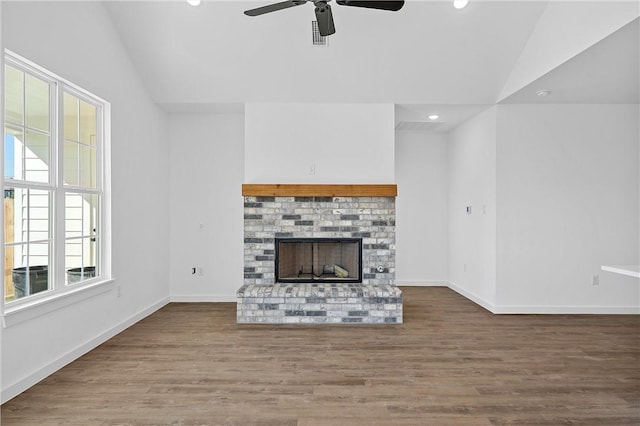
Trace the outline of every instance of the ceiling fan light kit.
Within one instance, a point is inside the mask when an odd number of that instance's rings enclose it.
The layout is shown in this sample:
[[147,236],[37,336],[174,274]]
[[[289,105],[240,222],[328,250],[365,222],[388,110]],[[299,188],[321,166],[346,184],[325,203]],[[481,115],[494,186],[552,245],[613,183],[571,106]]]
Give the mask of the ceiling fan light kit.
[[327,46],[328,44],[328,38],[324,36],[320,35],[319,27],[318,26],[318,22],[314,20],[313,22],[312,20],[312,41],[314,46]]
[[[320,35],[325,37],[335,33],[335,29],[331,7],[329,4],[330,0],[289,0],[244,11],[244,14],[248,16],[257,16],[301,5],[311,1],[314,5],[316,18]],[[403,6],[405,1],[381,0],[335,0],[338,5],[390,11],[399,11]]]

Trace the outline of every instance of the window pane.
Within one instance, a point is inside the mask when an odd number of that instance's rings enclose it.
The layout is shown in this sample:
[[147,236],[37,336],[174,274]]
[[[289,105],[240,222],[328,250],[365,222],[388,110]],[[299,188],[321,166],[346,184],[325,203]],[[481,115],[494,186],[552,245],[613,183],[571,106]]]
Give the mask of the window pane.
[[5,214],[4,219],[5,239],[5,243],[18,243],[23,242],[49,240],[50,223],[49,219],[50,215],[50,192],[42,190],[33,190],[17,188],[7,188],[4,192],[4,208]]
[[37,266],[44,268],[48,268],[49,262],[49,243],[30,243],[29,246],[29,253],[28,257],[29,267],[34,268]]
[[97,126],[96,107],[81,100],[80,103],[80,142],[94,147],[96,143]]
[[49,84],[43,80],[25,73],[25,111],[26,117],[25,124],[29,127],[49,132],[49,121],[50,99]]
[[13,298],[17,299],[45,291],[50,288],[48,271],[49,267],[49,243],[43,243],[41,244],[26,244],[9,247],[5,247],[5,262],[10,259],[10,263],[6,263],[11,270],[5,270],[5,280],[10,284],[5,284],[5,288],[10,286],[13,291]]
[[67,193],[65,197],[65,238],[72,238],[92,236],[96,236],[98,201],[98,195],[91,194]]
[[27,130],[26,133],[25,160],[24,169],[25,167],[25,180],[40,182],[49,182],[49,135]]
[[17,124],[23,124],[23,83],[24,73],[8,65],[5,68],[5,121]]
[[85,195],[85,215],[86,219],[89,223],[89,231],[88,235],[96,236],[98,232],[98,222],[99,218],[98,214],[100,207],[100,198],[96,193],[91,195]]
[[95,149],[84,145],[79,145],[80,155],[80,175],[81,179],[80,186],[87,188],[95,188],[96,178],[95,180],[96,172],[96,164]]
[[14,258],[15,246],[5,246],[4,254],[5,268],[4,283],[4,287],[5,301],[9,301],[14,300],[15,297],[13,279],[12,279],[14,264]]
[[83,242],[82,237],[77,239],[71,239],[66,241],[65,248],[65,263],[66,269],[78,267],[82,266]]
[[79,160],[79,156],[78,149],[79,145],[77,143],[65,140],[64,145],[64,154],[63,152],[64,160],[63,166],[64,172],[64,184],[67,185],[78,186],[79,184],[78,174]]
[[17,179],[23,179],[23,147],[24,136],[22,130],[7,126],[9,127],[5,127],[5,146],[4,151],[5,155],[4,160],[4,174],[6,178]]
[[67,272],[67,283],[72,284],[92,278],[96,276],[97,242],[95,238],[81,238],[75,239],[67,240],[65,246],[65,268]]
[[[16,241],[15,236],[15,227],[14,223],[15,221],[15,189],[11,188],[4,189],[4,237],[6,243],[12,243]],[[6,262],[5,258],[5,265],[12,265],[12,262]]]
[[67,193],[65,196],[65,237],[68,238],[81,237],[83,234],[83,200],[81,194],[73,193]]
[[49,230],[50,204],[50,197],[48,191],[38,190],[29,190],[29,217],[28,222],[29,232],[28,236],[30,241],[39,241],[50,239]]
[[78,98],[74,96],[64,92],[64,102],[63,106],[64,110],[64,120],[63,124],[64,128],[64,138],[76,141],[78,140]]
[[65,197],[65,234],[66,238],[65,247],[65,268],[67,272],[67,284],[73,284],[94,277],[96,273],[95,267],[98,256],[97,249],[99,240],[96,233],[99,203],[99,196],[95,194],[67,193]]

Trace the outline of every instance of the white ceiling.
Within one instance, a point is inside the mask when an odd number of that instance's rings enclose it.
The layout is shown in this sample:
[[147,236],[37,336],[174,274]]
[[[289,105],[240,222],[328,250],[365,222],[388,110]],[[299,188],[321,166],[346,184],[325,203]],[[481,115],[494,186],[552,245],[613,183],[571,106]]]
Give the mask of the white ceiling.
[[[640,95],[639,78],[640,44],[639,20],[636,19],[602,40],[536,80],[500,102],[503,103],[611,103],[616,104],[639,103]],[[548,96],[540,97],[535,93],[541,90],[547,90],[551,92]]]
[[[170,111],[241,112],[244,102],[381,102],[398,104],[397,120],[421,121],[426,114],[438,110],[440,125],[430,125],[428,131],[443,132],[496,103],[503,87],[546,6],[546,1],[500,1],[474,0],[463,10],[455,10],[450,1],[408,1],[399,12],[391,12],[341,6],[332,2],[336,33],[329,37],[329,46],[311,46],[311,22],[314,18],[313,5],[309,4],[257,17],[244,16],[244,10],[268,4],[269,0],[259,2],[206,0],[198,7],[189,6],[185,1],[109,1],[106,6],[126,48],[155,101]],[[602,102],[638,101],[638,27],[636,23],[609,37],[502,102],[543,102],[532,91],[546,88],[554,92],[544,102],[572,102],[598,99]]]

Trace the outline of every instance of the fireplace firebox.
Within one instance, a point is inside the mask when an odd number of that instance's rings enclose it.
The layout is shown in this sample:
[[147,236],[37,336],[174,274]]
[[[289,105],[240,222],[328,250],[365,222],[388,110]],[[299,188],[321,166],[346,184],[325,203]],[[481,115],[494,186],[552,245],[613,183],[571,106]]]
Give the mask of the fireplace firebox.
[[362,239],[358,238],[275,238],[275,281],[285,283],[297,282],[301,283],[320,282],[362,283]]

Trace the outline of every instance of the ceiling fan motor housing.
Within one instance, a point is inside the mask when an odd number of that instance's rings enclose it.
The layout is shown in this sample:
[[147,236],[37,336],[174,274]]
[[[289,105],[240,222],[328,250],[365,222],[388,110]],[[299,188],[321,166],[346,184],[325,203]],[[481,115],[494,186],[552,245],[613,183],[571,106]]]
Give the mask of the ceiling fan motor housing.
[[[245,11],[244,13],[249,16],[256,16],[301,5],[309,1],[313,2],[315,6],[315,12],[319,30],[321,36],[327,36],[335,33],[335,28],[331,8],[328,2],[332,0],[288,0],[282,2],[276,3]],[[336,3],[342,6],[348,6],[391,11],[398,11],[404,6],[404,0],[394,1],[396,0],[336,0]]]

